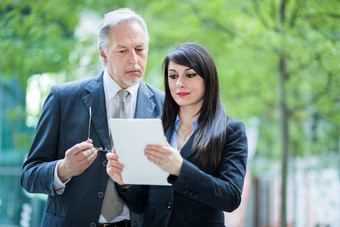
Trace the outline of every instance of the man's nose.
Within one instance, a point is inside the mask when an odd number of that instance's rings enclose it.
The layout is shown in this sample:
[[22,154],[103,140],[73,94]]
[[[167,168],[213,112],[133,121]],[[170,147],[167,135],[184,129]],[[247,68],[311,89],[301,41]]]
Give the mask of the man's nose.
[[137,63],[138,63],[137,55],[135,50],[134,50],[130,52],[129,61],[129,63],[133,65]]

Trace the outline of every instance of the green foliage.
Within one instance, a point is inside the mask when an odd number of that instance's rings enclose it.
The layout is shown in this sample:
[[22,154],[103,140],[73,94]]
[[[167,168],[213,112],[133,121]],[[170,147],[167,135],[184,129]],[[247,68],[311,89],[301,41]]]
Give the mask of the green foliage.
[[73,37],[74,29],[78,22],[77,7],[72,1],[60,0],[62,1],[34,1],[2,1],[0,12],[0,37],[1,41],[0,46],[2,53],[0,57],[0,74],[5,77],[14,77],[19,78],[23,89],[26,88],[27,79],[34,74],[38,74],[46,72],[54,72],[67,71],[69,67],[68,57],[70,50],[72,50],[76,42]]
[[[109,11],[122,7],[132,8],[142,15],[148,24],[150,36],[150,47],[147,70],[145,80],[162,89],[163,79],[161,68],[162,61],[168,52],[180,43],[190,41],[201,43],[209,49],[215,59],[219,74],[222,100],[229,115],[244,121],[255,116],[260,120],[257,155],[275,159],[279,159],[281,154],[279,100],[279,75],[278,60],[283,55],[287,61],[288,77],[285,86],[291,123],[291,147],[293,155],[303,155],[310,152],[321,153],[326,150],[337,151],[338,147],[340,118],[338,114],[340,110],[340,67],[339,62],[340,40],[340,6],[337,0],[323,1],[306,1],[300,0],[286,1],[284,24],[280,13],[281,1],[256,1],[190,0],[152,1],[148,0],[84,1],[50,1],[28,1],[24,3],[13,1],[4,1],[0,7],[1,26],[0,35],[2,40],[0,48],[4,52],[0,57],[0,74],[7,77],[19,77],[24,86],[28,78],[34,74],[50,72],[66,74],[66,80],[71,80],[77,77],[93,76],[99,72],[98,54],[95,36],[75,40],[74,31],[80,20],[80,12],[93,13],[100,18]],[[91,56],[86,64],[81,63],[84,56]],[[86,68],[81,73],[77,68]]]

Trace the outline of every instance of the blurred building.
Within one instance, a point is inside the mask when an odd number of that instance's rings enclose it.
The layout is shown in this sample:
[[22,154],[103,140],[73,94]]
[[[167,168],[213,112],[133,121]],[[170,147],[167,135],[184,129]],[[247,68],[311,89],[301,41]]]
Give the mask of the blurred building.
[[26,118],[25,107],[25,93],[17,81],[11,80],[0,80],[0,226],[40,226],[41,213],[44,203],[44,199],[34,198],[25,193],[22,188],[20,183],[20,179],[22,164],[25,159],[35,130],[26,126],[25,122]]

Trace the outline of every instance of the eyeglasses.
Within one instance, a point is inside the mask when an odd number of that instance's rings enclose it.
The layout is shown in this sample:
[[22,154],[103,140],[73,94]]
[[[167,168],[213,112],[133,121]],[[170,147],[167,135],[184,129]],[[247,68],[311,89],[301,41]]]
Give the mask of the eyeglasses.
[[[87,140],[91,139],[90,138],[91,127],[92,117],[92,110],[90,105],[89,110],[89,118],[88,131],[88,135]],[[100,151],[105,153],[112,152],[110,151],[106,148],[99,147],[99,148],[94,146],[93,148],[97,150],[98,151]]]

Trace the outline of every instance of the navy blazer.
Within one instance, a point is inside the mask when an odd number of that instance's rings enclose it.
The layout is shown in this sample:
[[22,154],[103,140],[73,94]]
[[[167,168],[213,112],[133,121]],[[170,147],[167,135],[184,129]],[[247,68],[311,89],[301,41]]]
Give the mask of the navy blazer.
[[[103,72],[97,77],[81,81],[71,82],[52,87],[43,107],[42,113],[37,126],[36,133],[27,158],[23,166],[21,181],[23,188],[30,193],[43,193],[48,195],[41,226],[95,226],[99,219],[108,177],[106,170],[107,159],[104,152],[98,152],[97,158],[89,168],[79,176],[72,177],[66,186],[65,191],[61,194],[56,193],[53,185],[54,169],[58,160],[64,158],[66,151],[74,145],[87,139],[90,105],[92,110],[91,138],[95,147],[110,148],[110,143],[103,83]],[[138,92],[135,118],[157,118],[161,116],[164,97],[164,93],[146,84],[141,81]],[[130,221],[134,222],[132,216]]]
[[[219,167],[217,171],[213,170],[209,165],[204,168],[193,150],[191,149],[194,136],[191,137],[181,150],[181,154],[184,160],[179,176],[169,175],[168,181],[172,186],[134,186],[125,192],[119,192],[126,202],[137,212],[144,212],[144,221],[143,226],[148,227],[164,227],[168,226],[175,227],[182,226],[189,227],[224,226],[224,216],[223,211],[231,212],[237,208],[241,201],[241,197],[246,170],[247,156],[248,151],[247,144],[247,139],[244,124],[240,121],[229,118],[229,122],[224,149]],[[169,142],[172,134],[172,129],[166,130],[166,136]]]

